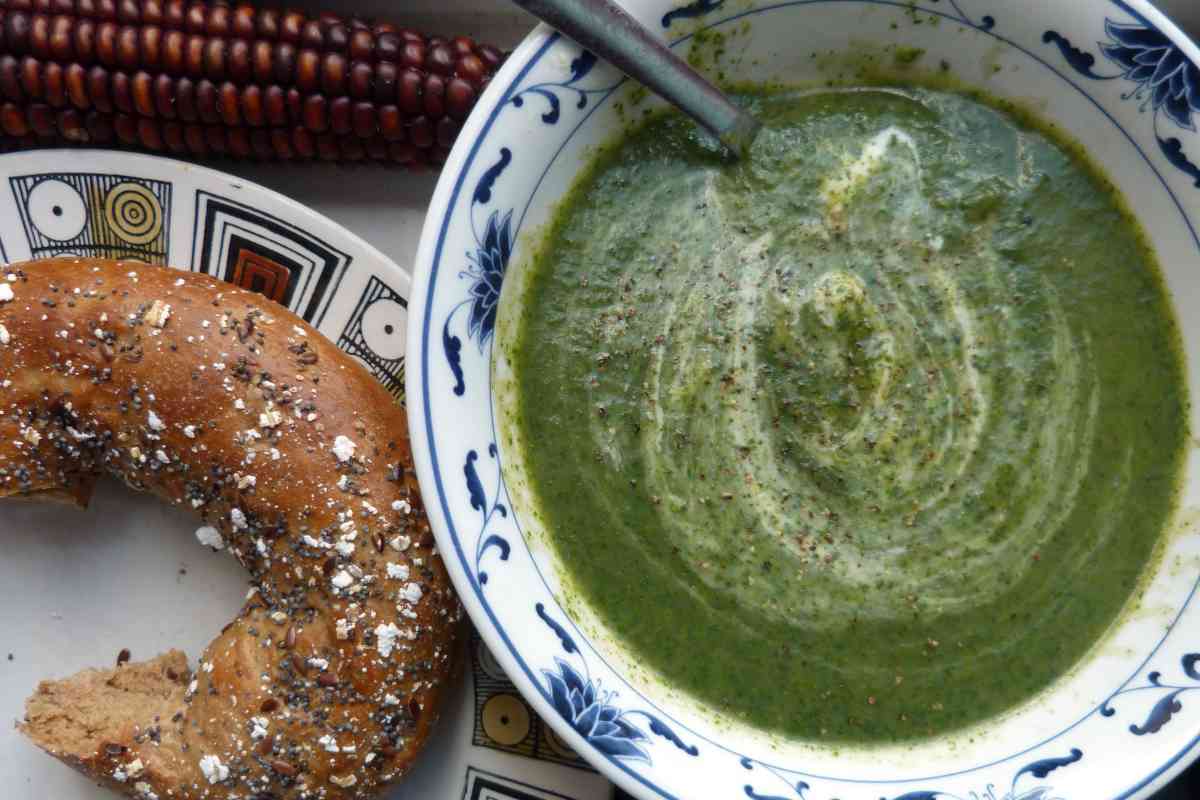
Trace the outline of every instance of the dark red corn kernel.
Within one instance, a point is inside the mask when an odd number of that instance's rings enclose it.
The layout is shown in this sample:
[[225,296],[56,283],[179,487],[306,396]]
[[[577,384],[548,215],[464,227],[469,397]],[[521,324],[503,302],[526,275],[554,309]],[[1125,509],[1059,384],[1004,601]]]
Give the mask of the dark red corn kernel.
[[338,142],[338,147],[340,155],[340,160],[353,163],[361,161],[366,157],[366,152],[361,140],[352,136],[342,137]]
[[210,7],[205,27],[205,31],[209,36],[218,37],[224,37],[228,35],[230,31],[230,20],[229,9],[226,5],[214,4]]
[[395,101],[398,74],[396,65],[389,62],[381,62],[376,65],[374,80],[374,99],[380,103],[389,103]]
[[243,118],[246,124],[252,127],[262,127],[266,122],[262,90],[257,86],[251,85],[241,91],[241,110]]
[[141,56],[141,66],[148,69],[158,69],[161,63],[162,51],[162,32],[158,27],[151,26],[140,29],[139,45]]
[[504,58],[502,52],[495,48],[489,45],[482,45],[477,49],[477,54],[487,67],[489,71],[494,72],[503,62]]
[[183,131],[183,127],[179,122],[169,121],[162,125],[162,135],[167,148],[171,152],[175,154],[187,154],[187,146],[184,139]]
[[444,43],[429,47],[427,53],[425,61],[425,68],[432,73],[448,77],[453,74],[455,62],[453,51],[450,46]]
[[301,26],[300,33],[300,44],[304,47],[319,51],[324,49],[324,39],[320,23],[315,20],[308,20]]
[[89,133],[91,142],[95,144],[104,144],[111,143],[115,137],[115,132],[112,117],[98,112],[90,112],[85,119],[85,126]]
[[99,112],[110,113],[115,109],[111,99],[110,87],[107,70],[100,66],[94,66],[88,72],[87,79],[88,93],[93,107]]
[[143,118],[138,120],[137,129],[138,138],[143,146],[154,151],[160,151],[164,149],[165,144],[161,136],[159,128],[156,122],[151,119]]
[[218,108],[218,89],[211,81],[202,80],[196,83],[196,102],[199,119],[206,124],[216,124],[220,119]]
[[270,131],[272,150],[279,159],[284,160],[292,160],[294,156],[291,139],[286,131],[282,129],[277,128]]
[[135,118],[126,114],[117,114],[114,120],[114,128],[117,140],[128,146],[135,146],[138,141],[137,123]]
[[117,62],[117,47],[116,43],[118,27],[113,23],[105,22],[97,26],[95,41],[96,58],[101,63],[107,66],[114,66]]
[[83,65],[90,65],[95,60],[95,43],[96,29],[95,24],[87,20],[80,20],[73,26],[73,50],[76,60]]
[[283,90],[278,85],[272,85],[267,88],[264,94],[264,105],[267,123],[272,126],[281,127],[285,126],[289,121],[287,109],[286,96]]
[[30,29],[30,17],[26,13],[10,13],[6,15],[4,22],[4,40],[7,51],[15,55],[22,55],[28,52],[28,44]]
[[441,119],[445,114],[445,81],[439,75],[428,75],[424,79],[422,97],[422,108],[425,115],[432,120]]
[[408,142],[391,142],[388,147],[388,157],[390,161],[397,164],[407,166],[413,166],[419,163],[417,148],[412,144]]
[[285,96],[289,121],[294,124],[300,124],[303,116],[303,97],[298,89],[288,89]]
[[62,61],[66,61],[75,58],[73,42],[73,19],[66,16],[57,16],[50,22],[49,43],[50,57]]
[[375,54],[376,43],[374,37],[366,30],[359,29],[354,31],[350,34],[349,43],[349,55],[352,60],[368,61],[372,60]]
[[295,79],[296,85],[302,92],[308,93],[317,91],[320,79],[321,65],[320,55],[314,50],[306,49],[300,51],[297,60]]
[[470,37],[460,36],[451,40],[450,44],[454,52],[456,57],[460,59],[465,56],[473,54],[475,47],[474,41]]
[[465,120],[474,104],[476,97],[475,89],[468,81],[463,78],[456,77],[450,81],[446,88],[445,101],[447,113],[454,119],[460,121]]
[[34,134],[43,138],[53,136],[57,130],[56,118],[53,109],[44,104],[36,103],[28,107],[27,117],[29,126]]
[[255,20],[255,28],[259,36],[268,39],[277,39],[280,34],[280,21],[278,12],[273,9],[263,9],[257,13]]
[[184,70],[190,76],[196,78],[204,77],[204,67],[206,39],[198,35],[191,35],[186,38],[184,46],[183,56]]
[[11,55],[5,54],[0,57],[0,95],[9,100],[16,102],[22,102],[25,98],[25,93],[21,84],[21,74],[20,65],[16,58]]
[[112,101],[116,110],[128,114],[133,112],[134,108],[133,103],[131,81],[127,73],[120,72],[111,74],[109,83]]
[[291,11],[281,14],[278,37],[282,41],[297,44],[301,41],[301,33],[305,20],[301,13]]
[[[159,74],[154,81],[153,91],[157,115],[167,119],[173,119],[177,117],[176,102],[176,96],[179,92],[175,81],[165,74]],[[177,83],[182,84],[182,80]]]
[[306,130],[303,127],[297,126],[293,128],[291,140],[295,153],[301,158],[305,160],[312,160],[316,154],[315,138]]
[[201,33],[204,31],[206,22],[204,4],[197,2],[193,2],[188,7],[184,19],[184,27],[188,32],[195,33]]
[[243,128],[229,128],[225,130],[228,140],[228,146],[230,154],[237,158],[249,158],[252,154],[252,150],[249,139],[248,131]]
[[[181,78],[176,82],[175,93],[175,106],[178,117],[185,122],[192,123],[199,121],[199,113],[196,98],[196,88],[194,82],[188,78]],[[187,135],[185,130],[185,139]]]
[[390,142],[403,141],[406,136],[404,126],[404,116],[396,105],[387,105],[380,108],[378,116],[378,124],[380,133],[384,139]]
[[249,137],[251,148],[254,158],[264,161],[274,160],[274,154],[269,133],[265,129],[257,128],[249,131]]
[[328,95],[342,95],[345,91],[347,66],[345,58],[339,54],[327,54],[322,60],[321,81],[321,87],[323,92]]
[[30,131],[23,109],[13,103],[4,103],[0,108],[0,128],[7,136],[18,137],[24,136]]
[[426,47],[423,41],[411,41],[404,44],[401,56],[400,62],[403,66],[421,70],[425,67],[426,55]]
[[249,39],[254,37],[256,29],[255,18],[255,7],[246,4],[242,4],[235,8],[231,22],[231,33],[233,37],[240,39]]
[[35,14],[31,20],[29,39],[31,54],[41,59],[46,59],[50,57],[50,49],[49,45],[50,35],[50,18],[42,14]]
[[378,35],[374,42],[374,56],[376,60],[381,61],[396,62],[400,58],[404,41],[398,36],[392,33],[383,33]]
[[155,115],[155,109],[153,79],[148,72],[140,71],[135,73],[131,81],[131,89],[134,107],[137,113],[143,116],[151,117]]
[[317,149],[317,154],[319,159],[332,162],[339,160],[340,152],[337,139],[332,134],[323,134],[316,137]]
[[[388,158],[387,143],[381,136],[375,136],[365,140],[364,145],[368,159],[374,161],[383,161]],[[377,548],[378,552],[383,553],[382,549]]]
[[49,62],[42,66],[42,87],[44,100],[54,108],[60,108],[68,104],[65,74],[65,70],[57,62]]
[[213,125],[204,126],[204,131],[205,143],[209,151],[223,155],[227,154],[229,151],[224,131],[221,127]]
[[183,4],[180,0],[168,0],[163,12],[163,24],[173,29],[182,29],[185,23],[185,8]]
[[400,108],[408,115],[415,116],[423,112],[422,96],[423,88],[423,76],[420,71],[413,69],[405,69],[401,74],[396,99]]
[[250,46],[245,40],[235,39],[229,42],[228,58],[226,64],[229,76],[236,84],[248,84],[253,78],[253,66]]
[[365,140],[375,135],[377,131],[377,125],[374,105],[367,102],[358,102],[353,104],[352,115],[352,127],[355,135]]
[[67,95],[70,102],[76,109],[86,111],[92,106],[88,95],[87,78],[87,72],[81,64],[73,63],[65,69],[64,77]]
[[373,80],[372,82],[373,71],[371,65],[363,61],[352,62],[349,72],[348,85],[347,89],[350,96],[359,99],[365,99],[371,96]]
[[184,34],[178,31],[168,31],[163,39],[162,54],[162,67],[169,75],[182,75],[185,70],[185,58],[186,38]]
[[134,70],[139,66],[140,60],[139,31],[134,27],[122,27],[118,32],[116,41],[118,62],[120,66],[128,70]]
[[302,117],[305,128],[314,133],[323,133],[328,127],[328,103],[323,96],[313,94],[304,99]]
[[228,81],[219,86],[218,94],[219,110],[222,122],[229,127],[235,127],[240,126],[242,122],[239,104],[239,92],[237,87]]
[[350,47],[350,31],[346,26],[340,23],[330,24],[326,29],[324,36],[326,49],[333,52],[345,52]]
[[443,148],[447,148],[451,147],[458,133],[461,126],[455,120],[444,117],[437,122],[436,131],[437,144]]
[[424,149],[430,148],[433,144],[435,140],[435,136],[433,126],[429,119],[423,116],[420,116],[410,121],[408,128],[408,138],[417,148]]
[[203,75],[215,81],[223,80],[226,76],[225,61],[226,47],[223,39],[207,39],[204,51],[204,58]]
[[[141,21],[143,24],[156,25],[162,25],[164,18],[163,9],[160,0],[144,0],[141,4]],[[71,0],[65,0],[66,3]]]
[[199,125],[189,125],[184,126],[184,140],[188,150],[191,154],[199,156],[207,155],[208,149],[204,131]]
[[346,96],[335,98],[329,105],[329,127],[335,134],[342,135],[348,134],[352,129],[352,101]]

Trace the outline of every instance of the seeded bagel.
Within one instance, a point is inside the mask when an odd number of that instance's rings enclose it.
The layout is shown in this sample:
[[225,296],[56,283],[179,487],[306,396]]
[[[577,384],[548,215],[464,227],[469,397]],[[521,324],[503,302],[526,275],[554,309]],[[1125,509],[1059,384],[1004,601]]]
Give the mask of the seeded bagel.
[[21,730],[44,750],[100,782],[133,797],[292,800],[368,798],[404,774],[430,733],[452,665],[461,611],[433,542],[413,474],[406,415],[365,369],[293,314],[263,297],[207,276],[126,261],[56,259],[0,267],[0,497],[65,500],[85,506],[98,476],[106,473],[199,514],[198,538],[207,546],[228,549],[252,575],[252,588],[239,614],[206,649],[193,672],[181,653],[41,684],[27,706]]

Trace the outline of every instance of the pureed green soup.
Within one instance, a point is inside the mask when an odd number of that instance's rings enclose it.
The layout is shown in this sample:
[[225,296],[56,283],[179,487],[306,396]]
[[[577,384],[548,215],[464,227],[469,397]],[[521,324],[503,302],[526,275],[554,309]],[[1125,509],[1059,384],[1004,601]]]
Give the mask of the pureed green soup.
[[871,744],[942,733],[1010,709],[1063,675],[1103,636],[1135,589],[1170,521],[1187,433],[1185,383],[1176,327],[1154,257],[1109,184],[1067,148],[980,100],[937,91],[867,89],[747,97],[766,128],[742,163],[724,162],[681,116],[656,116],[601,155],[562,205],[531,264],[521,316],[505,346],[516,389],[500,406],[526,446],[521,458],[537,512],[577,593],[634,655],[671,685],[751,725],[798,738]]

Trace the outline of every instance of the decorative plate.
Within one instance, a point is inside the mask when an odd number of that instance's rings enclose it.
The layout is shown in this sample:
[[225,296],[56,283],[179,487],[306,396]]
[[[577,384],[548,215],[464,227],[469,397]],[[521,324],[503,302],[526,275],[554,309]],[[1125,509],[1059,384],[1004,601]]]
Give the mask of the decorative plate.
[[[617,72],[544,27],[516,49],[466,125],[441,177],[424,230],[415,270],[407,381],[419,474],[438,540],[472,618],[500,664],[563,739],[611,778],[639,797],[792,800],[1083,800],[1144,797],[1167,782],[1195,756],[1200,726],[1200,611],[1193,599],[1200,570],[1200,537],[1196,528],[1200,475],[1193,450],[1179,518],[1164,559],[1137,606],[1072,675],[1022,708],[960,735],[900,748],[861,750],[776,741],[714,717],[649,677],[591,620],[582,626],[558,603],[559,570],[552,552],[524,526],[523,498],[506,481],[494,405],[494,338],[498,316],[517,296],[528,239],[544,224],[593,148],[615,136],[632,113],[651,106]],[[962,81],[1029,106],[1086,146],[1136,209],[1160,256],[1183,329],[1192,397],[1200,397],[1200,133],[1200,51],[1145,0],[694,0],[631,0],[624,5],[681,53],[698,43],[697,31],[723,34],[716,67],[727,80],[821,81],[866,49],[892,45],[919,49],[935,70],[943,60]]]
[[[401,403],[404,399],[406,317],[410,280],[406,271],[344,228],[283,196],[222,173],[167,159],[99,151],[49,151],[0,156],[0,262],[64,254],[138,259],[211,274],[269,296],[299,314],[367,366]],[[139,660],[176,646],[195,656],[243,602],[248,576],[233,560],[197,545],[195,518],[110,482],[86,512],[37,504],[0,504],[5,553],[0,565],[3,592],[0,706],[7,717],[17,719],[38,680],[108,663],[125,647]],[[477,637],[467,645],[467,677],[448,702],[441,727],[411,777],[395,790],[393,798],[521,800],[608,800],[611,788],[535,716]],[[0,736],[0,780],[5,798],[79,800],[114,796],[36,750],[9,725]]]

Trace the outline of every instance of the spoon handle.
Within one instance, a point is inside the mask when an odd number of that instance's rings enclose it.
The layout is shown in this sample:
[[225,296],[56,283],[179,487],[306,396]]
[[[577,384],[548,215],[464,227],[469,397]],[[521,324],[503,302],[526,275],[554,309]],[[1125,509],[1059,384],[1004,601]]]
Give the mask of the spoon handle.
[[657,38],[612,0],[514,0],[515,3],[577,42],[680,109],[714,135],[736,155],[746,153],[760,127],[758,121],[735,105],[719,90],[677,56]]

